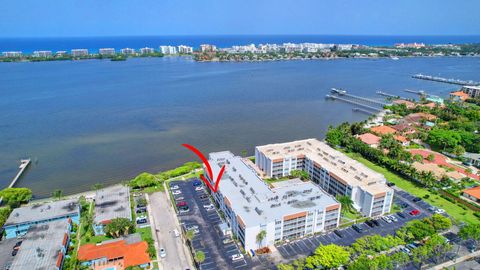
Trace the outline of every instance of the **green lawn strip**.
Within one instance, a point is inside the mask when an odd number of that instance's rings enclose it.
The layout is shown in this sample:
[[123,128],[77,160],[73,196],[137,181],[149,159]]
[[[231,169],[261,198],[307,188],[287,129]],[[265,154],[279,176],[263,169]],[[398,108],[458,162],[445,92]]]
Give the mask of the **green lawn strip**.
[[[360,162],[369,168],[384,175],[386,179],[390,182],[394,183],[395,185],[413,195],[421,198],[430,204],[443,209],[451,216],[458,221],[470,222],[471,223],[480,224],[480,220],[473,215],[473,211],[469,209],[466,210],[455,204],[445,199],[439,195],[433,194],[428,190],[415,184],[392,172],[387,169],[377,165],[354,153],[345,153],[350,157]],[[427,198],[422,198],[426,195],[430,196]]]
[[[147,239],[150,239],[150,241],[153,241],[152,230],[150,226],[142,228],[137,228],[136,231],[136,233],[139,233],[143,241],[147,241],[148,243]],[[153,260],[157,260],[156,251],[155,254],[153,258],[150,258]]]

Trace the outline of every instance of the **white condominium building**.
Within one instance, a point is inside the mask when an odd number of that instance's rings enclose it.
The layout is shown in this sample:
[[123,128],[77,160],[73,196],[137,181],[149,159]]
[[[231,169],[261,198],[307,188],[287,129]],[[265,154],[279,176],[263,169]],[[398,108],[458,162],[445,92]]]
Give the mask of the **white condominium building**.
[[193,52],[193,47],[183,45],[179,45],[181,46],[178,46],[178,52],[184,54],[194,53]]
[[34,51],[33,54],[34,57],[51,57],[52,55],[52,51]]
[[115,53],[115,49],[113,48],[103,48],[99,49],[99,54],[102,55],[114,55]]
[[142,48],[139,50],[141,54],[150,54],[154,53],[154,49],[153,48],[145,47],[146,48]]
[[71,52],[72,56],[76,57],[81,56],[87,56],[89,52],[88,53],[88,49],[75,49],[71,50]]
[[2,55],[5,57],[20,57],[22,56],[22,52],[20,51],[5,51],[7,52],[2,52]]
[[290,175],[292,170],[303,170],[307,172],[312,180],[319,185],[330,194],[335,195],[345,195],[350,196],[354,203],[354,207],[364,215],[370,217],[382,215],[390,211],[393,199],[394,190],[387,186],[385,177],[381,174],[373,171],[362,164],[348,157],[342,153],[332,148],[325,143],[321,142],[316,139],[307,139],[292,142],[257,146],[255,150],[255,160],[257,167],[263,171],[267,177],[282,177]]
[[201,46],[200,44],[200,51],[203,52],[215,52],[217,49],[215,45],[206,44],[202,44]]
[[472,98],[480,98],[480,86],[463,86],[461,90],[462,91],[466,93]]
[[[339,223],[341,206],[332,196],[326,193],[318,186],[310,181],[304,182],[299,179],[286,180],[273,184],[269,184],[262,180],[257,173],[254,164],[250,161],[234,155],[230,151],[210,153],[209,159],[215,178],[224,164],[225,172],[219,184],[219,190],[212,194],[217,205],[223,212],[227,223],[243,245],[246,251],[254,250],[266,246],[271,246],[277,241],[296,238],[322,231],[336,228]],[[262,231],[266,231],[266,236],[261,242],[257,242],[257,235]],[[204,175],[208,178],[208,174],[205,170]]]
[[163,54],[168,55],[175,54],[177,53],[176,48],[177,47],[171,46],[159,46],[160,52]]
[[122,50],[121,48],[121,53],[123,54],[127,54],[127,55],[131,54],[135,54],[135,50],[131,48],[123,48]]

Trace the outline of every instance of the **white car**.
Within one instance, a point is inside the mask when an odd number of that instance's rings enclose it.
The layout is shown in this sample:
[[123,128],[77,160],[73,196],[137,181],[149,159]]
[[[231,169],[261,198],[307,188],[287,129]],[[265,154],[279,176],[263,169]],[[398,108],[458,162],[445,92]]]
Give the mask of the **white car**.
[[204,189],[203,186],[199,186],[195,188],[196,191],[200,191]]
[[174,229],[173,232],[175,237],[179,237],[180,235],[179,231],[176,229]]
[[173,185],[175,186],[171,186],[171,190],[175,190],[179,189],[179,186],[177,185]]
[[160,248],[159,253],[160,257],[162,257],[162,258],[166,257],[166,250],[164,248]]
[[382,218],[385,222],[390,223],[394,222],[389,218],[390,217],[384,216],[382,217]]
[[178,201],[183,201],[184,199],[184,197],[182,196],[178,197],[176,197],[175,200]]
[[199,227],[196,225],[190,225],[192,226],[187,226],[186,229],[189,230],[198,230]]
[[183,193],[179,190],[175,190],[171,193],[174,195],[178,195]]
[[446,210],[442,209],[439,208],[435,210],[435,213],[438,214],[443,214],[446,212],[444,211]]
[[391,215],[389,215],[388,218],[394,222],[398,222],[398,220],[395,216]]
[[208,210],[209,209],[214,207],[214,205],[213,204],[209,204],[207,205],[203,205],[204,208]]
[[235,254],[231,256],[232,261],[235,261],[243,259],[245,257],[241,254]]

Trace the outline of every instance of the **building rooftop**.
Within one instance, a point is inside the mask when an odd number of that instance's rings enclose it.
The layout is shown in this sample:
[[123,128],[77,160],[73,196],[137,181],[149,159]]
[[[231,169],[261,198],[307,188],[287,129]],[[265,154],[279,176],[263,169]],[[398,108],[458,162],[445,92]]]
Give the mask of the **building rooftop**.
[[411,109],[416,107],[415,103],[413,103],[413,102],[401,99],[398,99],[393,101],[394,104],[405,104],[408,109]]
[[287,143],[273,144],[256,147],[259,151],[263,152],[266,156],[272,160],[281,159],[286,156],[305,156],[312,160],[331,173],[335,175],[343,181],[352,186],[359,186],[364,190],[372,194],[376,194],[391,190],[386,185],[386,180],[383,175],[370,169],[361,163],[352,159],[344,154],[332,148],[325,143],[314,139],[307,139],[305,140],[295,141]]
[[379,135],[393,134],[396,133],[396,130],[388,126],[381,125],[381,126],[372,127],[370,130],[374,133],[378,134]]
[[16,225],[38,221],[58,218],[64,216],[68,216],[70,217],[79,214],[78,200],[73,199],[71,200],[66,200],[56,201],[40,204],[32,204],[18,208],[14,209],[5,223],[4,226]]
[[13,261],[16,257],[12,256],[12,252],[15,245],[19,240],[20,239],[13,238],[11,239],[3,239],[0,243],[0,269],[8,269],[12,265]]
[[469,98],[470,96],[466,93],[462,91],[458,91],[454,92],[451,92],[450,95],[452,96],[456,96],[460,98],[461,100],[465,100]]
[[381,140],[381,138],[373,134],[369,133],[365,133],[357,136],[358,138],[359,139],[366,144],[370,145],[379,144]]
[[10,269],[28,269],[37,270],[56,269],[63,258],[62,248],[66,245],[67,237],[70,232],[69,227],[70,220],[62,219],[64,220],[58,220],[47,223],[35,225],[30,227],[23,241]]
[[304,182],[298,179],[287,180],[271,186],[260,178],[255,171],[255,169],[249,166],[241,157],[235,156],[229,151],[222,152],[210,153],[209,158],[211,162],[214,175],[217,175],[222,165],[226,166],[224,175],[219,185],[219,189],[223,196],[227,205],[229,205],[240,218],[242,224],[256,225],[265,223],[274,220],[281,220],[284,216],[306,211],[310,211],[324,209],[333,205],[338,205],[338,202],[330,195],[326,193],[318,186],[310,181]]
[[436,120],[437,118],[436,116],[428,113],[418,112],[420,113],[414,113],[410,114],[405,117],[406,120],[412,122],[419,122],[423,119],[430,121]]
[[[123,258],[124,261],[123,266],[126,268],[132,266],[147,264],[151,261],[148,252],[147,253],[148,245],[146,241],[129,241],[126,239],[115,239],[97,244],[86,244],[81,246],[78,251],[78,259],[82,261],[89,261],[105,257],[109,260],[117,258]],[[138,239],[140,237],[133,237],[134,239]]]
[[131,220],[131,208],[130,203],[129,188],[122,185],[117,185],[109,187],[97,191],[95,197],[95,207],[94,224],[107,223],[111,220],[115,218],[126,218]]
[[480,153],[475,153],[465,152],[463,155],[463,157],[476,160],[480,160]]
[[465,193],[475,198],[480,200],[480,186],[478,186],[476,187],[470,188],[463,191]]

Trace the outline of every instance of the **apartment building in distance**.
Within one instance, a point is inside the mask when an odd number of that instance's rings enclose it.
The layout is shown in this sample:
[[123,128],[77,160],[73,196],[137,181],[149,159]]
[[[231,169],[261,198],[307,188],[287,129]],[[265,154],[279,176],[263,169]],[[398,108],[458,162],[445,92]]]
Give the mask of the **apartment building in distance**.
[[10,58],[16,57],[20,57],[22,56],[22,52],[20,51],[6,51],[1,54],[5,57],[12,57]]
[[115,49],[113,48],[100,48],[99,50],[99,54],[101,55],[108,56],[115,55]]
[[181,46],[178,46],[178,52],[182,54],[188,54],[193,53],[193,47],[183,45],[179,45]]
[[51,57],[53,55],[52,52],[53,51],[46,50],[44,51],[34,51],[33,54],[34,57],[42,57],[46,58],[47,57]]
[[204,44],[200,45],[200,52],[204,53],[205,52],[213,52],[217,51],[217,47],[214,45],[207,44]]
[[468,94],[470,98],[480,98],[480,86],[463,86],[461,90],[462,91],[467,94]]
[[140,54],[150,54],[154,53],[154,49],[153,48],[145,47],[143,48],[142,48],[138,51],[140,51]]
[[172,46],[159,46],[159,49],[162,54],[169,55],[176,54],[177,52],[176,47]]
[[[224,164],[225,172],[220,182],[218,191],[212,195],[218,207],[223,212],[228,225],[241,242],[246,251],[254,250],[266,246],[272,246],[275,242],[299,237],[336,228],[339,224],[341,206],[334,197],[326,193],[317,185],[310,181],[303,182],[299,179],[295,179],[269,184],[259,176],[253,163],[235,155],[228,151],[222,152],[210,153],[209,162],[212,167],[213,175],[217,175]],[[257,236],[261,231],[266,231],[266,236],[261,242],[257,242]],[[205,172],[204,176],[208,177],[208,173]],[[213,185],[213,181],[207,178]]]
[[342,153],[332,148],[325,143],[314,139],[307,139],[291,142],[265,145],[256,147],[255,152],[255,160],[257,167],[263,171],[267,177],[281,178],[290,175],[292,170],[303,170],[307,172],[312,180],[327,192],[333,196],[340,195],[345,195],[350,196],[354,203],[354,208],[365,216],[370,217],[379,216],[389,212],[392,204],[394,191],[386,185],[386,178],[381,174],[373,171],[362,164],[348,157]]
[[88,49],[72,49],[71,51],[71,55],[74,57],[88,56],[87,55],[89,54]]
[[124,54],[128,55],[135,54],[135,49],[129,48],[123,48],[122,50],[121,48],[121,53]]

